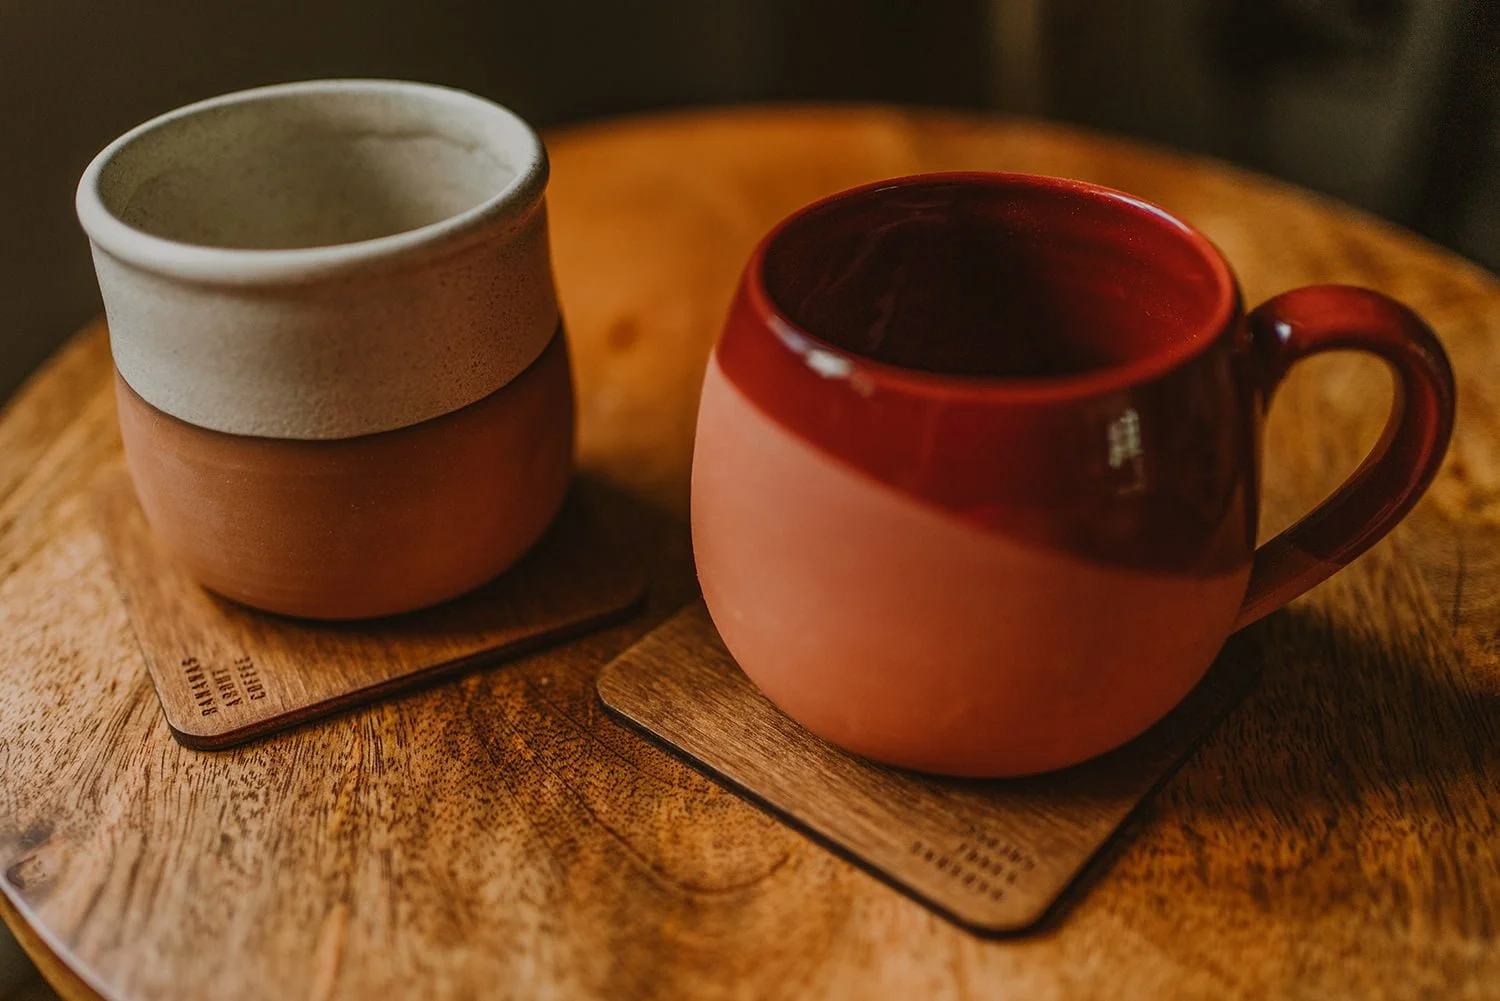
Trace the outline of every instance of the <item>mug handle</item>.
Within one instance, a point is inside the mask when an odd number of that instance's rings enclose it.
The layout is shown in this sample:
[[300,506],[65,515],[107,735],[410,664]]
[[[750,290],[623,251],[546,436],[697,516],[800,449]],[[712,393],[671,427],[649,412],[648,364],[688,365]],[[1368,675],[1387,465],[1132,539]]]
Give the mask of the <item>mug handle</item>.
[[1455,386],[1449,360],[1431,329],[1409,308],[1375,291],[1349,286],[1325,285],[1300,288],[1269,299],[1247,317],[1251,366],[1265,409],[1288,370],[1301,359],[1327,351],[1356,350],[1372,353],[1387,363],[1395,379],[1391,411],[1380,439],[1362,463],[1332,495],[1302,519],[1257,549],[1245,599],[1233,628],[1239,630],[1278,609],[1335,573],[1389,532],[1419,499],[1439,469],[1451,435],[1455,410]]

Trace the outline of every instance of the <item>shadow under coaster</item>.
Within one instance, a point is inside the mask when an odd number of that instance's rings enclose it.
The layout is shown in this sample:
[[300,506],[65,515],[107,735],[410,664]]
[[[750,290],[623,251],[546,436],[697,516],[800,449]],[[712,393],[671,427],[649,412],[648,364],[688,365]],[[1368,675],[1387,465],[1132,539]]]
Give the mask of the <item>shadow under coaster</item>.
[[433,608],[388,618],[342,623],[311,622],[255,611],[204,590],[167,554],[148,525],[123,468],[105,472],[92,489],[95,512],[115,576],[170,729],[179,741],[192,748],[217,750],[377,699],[480,664],[528,653],[623,619],[638,605],[645,592],[646,575],[615,542],[606,499],[576,482],[554,525],[523,560],[498,579],[465,596]]
[[770,703],[736,666],[699,599],[605,667],[598,681],[598,694],[608,708],[713,775],[956,922],[985,933],[1016,933],[1037,924],[1128,817],[1252,687],[1258,674],[1256,659],[1238,644],[1231,645],[1187,698],[1147,733],[1115,751],[1070,769],[1021,779],[973,780],[930,776],[881,765],[841,751],[805,730]]

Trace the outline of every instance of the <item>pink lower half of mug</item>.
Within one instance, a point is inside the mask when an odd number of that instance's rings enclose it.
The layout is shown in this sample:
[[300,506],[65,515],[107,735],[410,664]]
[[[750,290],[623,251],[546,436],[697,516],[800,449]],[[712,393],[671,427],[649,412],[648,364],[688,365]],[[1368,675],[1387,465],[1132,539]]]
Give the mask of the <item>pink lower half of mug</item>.
[[724,642],[746,674],[788,715],[836,745],[883,762],[930,772],[972,776],[1020,775],[1054,769],[1092,758],[1135,737],[1170,711],[1204,675],[1230,630],[1246,588],[1250,565],[1206,576],[1108,565],[1007,537],[888,486],[797,437],[754,405],[723,374],[714,358],[705,377],[691,487],[693,544],[705,601]]
[[460,410],[401,429],[346,439],[307,441],[240,436],[201,428],[169,416],[144,401],[117,375],[116,390],[127,463],[147,520],[170,551],[205,587],[244,604],[285,615],[322,619],[354,619],[399,613],[435,604],[469,591],[508,569],[533,545],[558,513],[572,470],[574,406],[568,347],[560,329],[539,359],[504,387]]

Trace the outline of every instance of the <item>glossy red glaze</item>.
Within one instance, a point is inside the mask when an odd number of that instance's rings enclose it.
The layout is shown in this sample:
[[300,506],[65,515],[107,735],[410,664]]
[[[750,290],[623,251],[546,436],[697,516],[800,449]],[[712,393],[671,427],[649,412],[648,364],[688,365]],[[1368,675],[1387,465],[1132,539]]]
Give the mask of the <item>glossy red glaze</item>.
[[[936,175],[872,185],[812,206],[774,230],[753,255],[716,354],[725,376],[768,414],[818,447],[886,483],[972,521],[1043,544],[1133,566],[1219,570],[1249,561],[1256,523],[1253,434],[1254,394],[1235,365],[1239,295],[1226,265],[1203,236],[1133,197],[1069,181],[1000,175]],[[888,335],[877,352],[853,342],[873,331]]]
[[1259,306],[1248,318],[1251,356],[1246,365],[1248,379],[1257,389],[1257,402],[1263,409],[1290,367],[1303,358],[1328,351],[1357,350],[1373,353],[1388,365],[1395,381],[1392,408],[1381,438],[1358,469],[1320,506],[1257,551],[1253,573],[1236,629],[1258,620],[1327,578],[1382,538],[1415,504],[1438,471],[1452,433],[1456,407],[1456,390],[1450,364],[1442,347],[1428,326],[1412,310],[1372,290],[1343,286],[1312,286],[1284,293]]
[[[1132,196],[1071,181],[996,173],[909,177],[853,190],[801,210],[767,236],[751,258],[705,382],[693,483],[694,544],[706,600],[727,645],[751,677],[789,714],[838,744],[900,765],[965,774],[1014,774],[1071,764],[1125,741],[1165,713],[1200,678],[1229,632],[1283,604],[1368,547],[1406,512],[1435,473],[1452,426],[1453,382],[1437,341],[1412,313],[1373,292],[1328,286],[1285,294],[1246,318],[1229,267],[1204,236]],[[1374,351],[1396,369],[1400,390],[1385,438],[1341,492],[1255,556],[1260,424],[1271,394],[1288,367],[1306,354],[1343,347]]]

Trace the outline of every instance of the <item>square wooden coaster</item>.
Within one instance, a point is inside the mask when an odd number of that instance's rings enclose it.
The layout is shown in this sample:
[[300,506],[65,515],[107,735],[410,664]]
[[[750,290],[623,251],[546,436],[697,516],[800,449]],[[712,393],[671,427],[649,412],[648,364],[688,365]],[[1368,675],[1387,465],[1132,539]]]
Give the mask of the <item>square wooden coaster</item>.
[[612,540],[604,500],[577,483],[553,527],[532,552],[499,579],[453,602],[410,614],[355,623],[315,623],[258,612],[203,590],[164,550],[146,522],[124,469],[104,473],[94,487],[95,512],[120,589],[170,729],[181,743],[198,749],[221,749],[490,661],[526,653],[624,618],[645,594],[646,576]]
[[1182,704],[1150,731],[1121,749],[1069,770],[1020,779],[988,780],[947,779],[890,768],[840,751],[794,723],[762,696],[729,656],[700,600],[691,604],[605,668],[597,683],[603,704],[714,775],[956,922],[985,933],[1019,932],[1037,923],[1130,814],[1187,756],[1191,748],[1250,690],[1258,673],[1254,659],[1234,644]]

